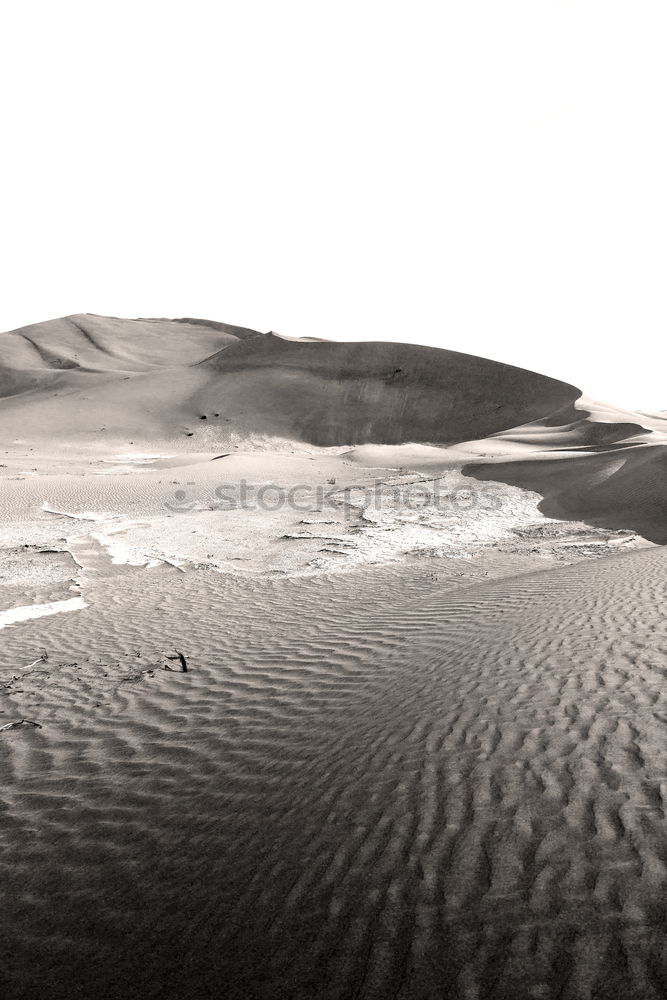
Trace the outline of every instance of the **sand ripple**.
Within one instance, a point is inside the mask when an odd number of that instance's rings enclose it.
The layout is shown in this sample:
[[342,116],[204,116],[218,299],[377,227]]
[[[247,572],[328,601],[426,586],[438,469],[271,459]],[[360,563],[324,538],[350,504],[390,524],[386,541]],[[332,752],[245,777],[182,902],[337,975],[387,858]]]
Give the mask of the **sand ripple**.
[[[108,578],[89,574],[86,610],[7,628],[0,654],[0,723],[28,717],[43,724],[0,733],[3,976],[11,997],[67,997],[384,998],[662,998],[667,990],[664,888],[667,880],[665,746],[667,731],[667,639],[663,617],[667,556],[658,549],[455,589],[407,565],[311,579],[253,580],[159,568]],[[188,655],[188,674],[162,669],[175,645]],[[31,663],[44,647],[49,660]]]

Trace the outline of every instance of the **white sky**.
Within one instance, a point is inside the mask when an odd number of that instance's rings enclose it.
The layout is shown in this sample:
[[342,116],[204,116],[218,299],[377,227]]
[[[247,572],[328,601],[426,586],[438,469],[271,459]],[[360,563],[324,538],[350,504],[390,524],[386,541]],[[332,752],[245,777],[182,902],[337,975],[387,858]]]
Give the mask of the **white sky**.
[[667,4],[648,0],[455,0],[394,2],[293,0],[57,2],[22,1],[3,5],[0,17],[0,330],[74,312],[137,316],[199,316],[298,336],[411,341],[487,356],[563,378],[608,401],[649,410],[666,408],[665,353],[667,314]]

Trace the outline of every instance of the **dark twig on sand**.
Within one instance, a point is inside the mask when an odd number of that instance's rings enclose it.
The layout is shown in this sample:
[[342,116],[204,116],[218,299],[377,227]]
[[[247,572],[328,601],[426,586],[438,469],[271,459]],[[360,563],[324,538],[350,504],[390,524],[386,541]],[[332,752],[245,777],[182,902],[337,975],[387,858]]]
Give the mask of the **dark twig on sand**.
[[[181,672],[188,672],[188,668],[186,659],[183,653],[175,649],[176,655],[174,656],[169,656],[165,657],[169,660],[179,660],[181,667]],[[163,669],[170,670],[174,669],[165,664]]]

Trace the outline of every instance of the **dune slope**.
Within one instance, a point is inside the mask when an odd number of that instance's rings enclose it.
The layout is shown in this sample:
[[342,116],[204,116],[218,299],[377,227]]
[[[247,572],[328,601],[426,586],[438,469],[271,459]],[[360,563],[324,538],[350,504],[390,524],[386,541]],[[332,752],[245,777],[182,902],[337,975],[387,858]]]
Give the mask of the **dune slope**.
[[463,467],[464,473],[479,480],[499,481],[542,494],[540,509],[546,516],[567,520],[582,520],[589,524],[612,529],[633,529],[651,542],[667,544],[667,437],[658,418],[616,410],[612,407],[583,399],[570,410],[496,436],[499,450],[493,463],[477,460]]
[[432,348],[379,342],[351,343],[291,341],[270,334],[261,340],[232,346],[200,365],[211,375],[202,394],[209,408],[232,399],[248,429],[266,433],[277,427],[277,433],[322,446],[373,443],[394,444],[409,441],[449,443],[486,435],[550,413],[581,395],[574,387],[524,370],[459,353]]
[[231,428],[241,437],[280,436],[319,446],[413,441],[452,442],[490,434],[545,415],[574,401],[580,393],[573,386],[513,367],[458,353],[408,345],[375,343],[347,344],[309,340],[297,341],[208,321],[125,320],[85,315],[65,318],[0,335],[3,359],[0,380],[0,418],[10,433],[25,426],[36,437],[44,426],[68,440],[82,439],[104,426],[107,435],[125,437],[134,424],[136,439],[183,439],[204,418],[224,438]]

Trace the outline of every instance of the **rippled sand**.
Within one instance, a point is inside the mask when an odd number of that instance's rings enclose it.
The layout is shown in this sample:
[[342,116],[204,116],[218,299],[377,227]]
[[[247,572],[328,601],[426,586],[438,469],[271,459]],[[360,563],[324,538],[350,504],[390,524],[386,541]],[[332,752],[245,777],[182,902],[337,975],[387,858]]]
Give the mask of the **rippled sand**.
[[[655,549],[483,582],[453,575],[449,561],[360,569],[341,575],[286,579],[231,578],[210,572],[112,566],[101,549],[83,584],[89,608],[9,627],[2,633],[0,723],[26,718],[41,723],[0,733],[3,901],[0,909],[5,995],[15,997],[402,998],[656,998],[667,990],[665,783],[667,640],[664,621],[667,552]],[[164,658],[177,647],[186,654],[189,671]]]

